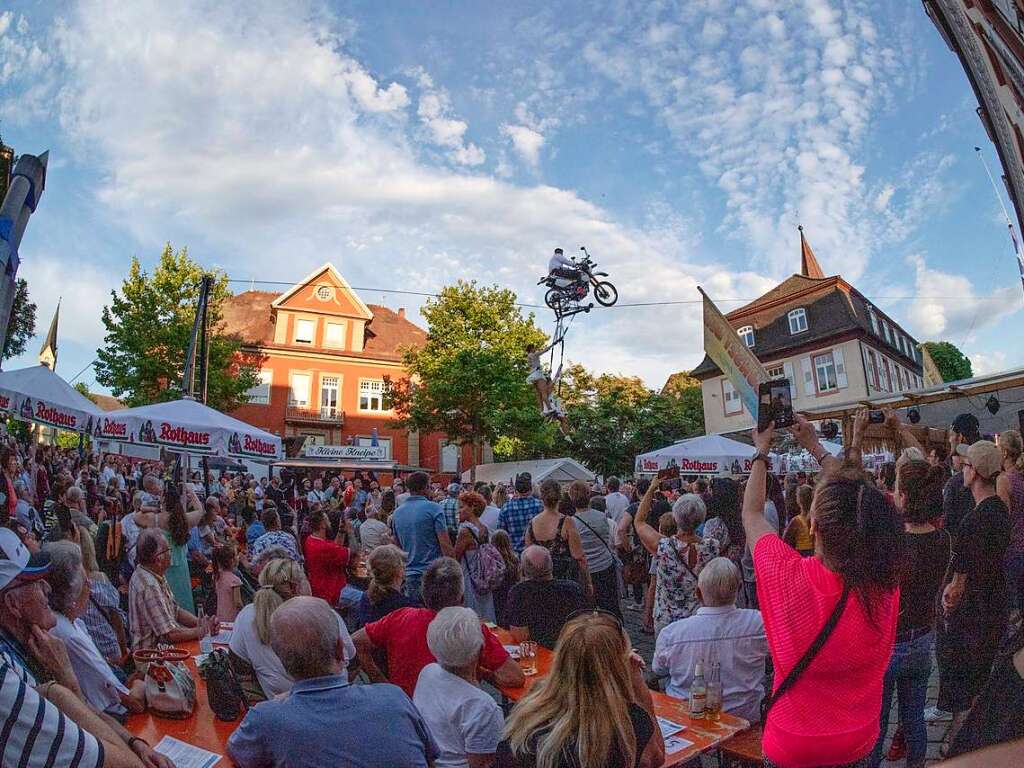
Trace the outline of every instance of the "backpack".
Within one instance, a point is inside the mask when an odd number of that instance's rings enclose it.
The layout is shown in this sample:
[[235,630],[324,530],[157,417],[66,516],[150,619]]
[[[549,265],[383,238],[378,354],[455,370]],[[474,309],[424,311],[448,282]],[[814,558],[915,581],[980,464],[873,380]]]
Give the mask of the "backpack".
[[486,542],[480,543],[476,533],[472,528],[467,527],[477,544],[477,556],[470,564],[469,568],[470,578],[475,592],[479,595],[489,594],[503,584],[506,576],[507,566],[500,552],[493,544]]

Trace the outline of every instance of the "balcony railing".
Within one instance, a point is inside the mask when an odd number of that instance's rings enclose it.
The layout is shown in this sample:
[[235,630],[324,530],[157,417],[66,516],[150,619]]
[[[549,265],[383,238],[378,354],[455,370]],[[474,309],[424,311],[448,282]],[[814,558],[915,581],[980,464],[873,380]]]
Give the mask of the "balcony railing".
[[286,420],[296,422],[326,424],[341,426],[344,422],[344,412],[341,408],[325,406],[317,407],[302,406],[289,404],[286,410]]

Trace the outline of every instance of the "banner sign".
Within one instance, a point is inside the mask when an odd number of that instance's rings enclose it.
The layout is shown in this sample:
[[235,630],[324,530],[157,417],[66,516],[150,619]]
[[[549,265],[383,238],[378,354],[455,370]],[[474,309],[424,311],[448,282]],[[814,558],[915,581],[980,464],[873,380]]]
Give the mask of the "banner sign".
[[213,449],[211,432],[207,430],[193,429],[163,421],[146,420],[142,425],[137,436],[137,442],[144,445],[162,446],[171,449],[184,449],[191,453],[202,454],[213,454]]
[[655,473],[662,469],[678,466],[682,475],[696,475],[715,476],[749,474],[752,467],[752,462],[750,458],[735,458],[731,460],[719,457],[674,459],[664,462],[656,458],[637,457],[635,472],[648,474]]
[[744,343],[735,330],[704,291],[698,288],[703,298],[704,347],[707,355],[721,370],[740,397],[747,410],[752,416],[756,424],[758,416],[758,385],[768,380],[766,372],[758,359]]
[[331,446],[325,445],[306,445],[305,450],[305,457],[310,458],[376,461],[383,461],[387,459],[387,446],[366,446],[344,445]]

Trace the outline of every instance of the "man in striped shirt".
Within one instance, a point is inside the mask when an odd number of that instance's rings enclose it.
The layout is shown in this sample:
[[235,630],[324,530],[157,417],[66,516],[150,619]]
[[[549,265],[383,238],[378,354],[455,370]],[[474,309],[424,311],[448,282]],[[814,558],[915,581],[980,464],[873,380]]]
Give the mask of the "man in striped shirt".
[[515,496],[508,500],[499,514],[499,528],[506,531],[517,554],[521,554],[524,547],[524,536],[531,519],[541,512],[543,507],[539,499],[533,496],[532,476],[525,472],[517,476],[514,484]]

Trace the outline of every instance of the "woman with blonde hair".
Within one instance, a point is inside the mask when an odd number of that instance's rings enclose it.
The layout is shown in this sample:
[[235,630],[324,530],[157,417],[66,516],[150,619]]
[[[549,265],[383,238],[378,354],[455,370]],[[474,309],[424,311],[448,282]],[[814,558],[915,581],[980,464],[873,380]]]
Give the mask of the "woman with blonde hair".
[[665,755],[663,738],[656,722],[651,694],[643,679],[643,662],[632,650],[621,624],[612,614],[588,610],[567,622],[560,634],[550,672],[546,678],[538,680],[514,708],[507,720],[503,739],[498,745],[495,765],[499,768],[654,768],[661,765]]
[[999,446],[1002,451],[1003,461],[1003,470],[996,481],[996,492],[1006,505],[1009,511],[1010,533],[1010,542],[1005,555],[1004,568],[1006,576],[1008,604],[1013,618],[1017,619],[1024,610],[1024,445],[1020,431],[1008,430],[999,435]]
[[[288,600],[298,595],[310,596],[311,590],[301,565],[288,557],[275,557],[265,564],[259,575],[260,588],[256,592],[253,603],[242,608],[235,621],[230,644],[232,661],[237,668],[247,671],[245,664],[239,665],[236,660],[240,660],[250,666],[264,698],[273,697],[291,690],[293,679],[285,670],[280,660],[271,647],[271,617]],[[338,620],[345,649],[345,662],[355,657],[355,648],[339,616]],[[243,683],[252,699],[259,700],[260,692]]]
[[380,619],[398,609],[415,605],[414,601],[407,597],[402,590],[405,577],[406,553],[392,543],[373,548],[367,559],[367,566],[370,577],[369,585],[356,607],[355,614],[356,629],[360,629],[367,624]]
[[126,618],[120,607],[120,593],[110,582],[106,574],[99,567],[95,551],[95,544],[91,536],[86,533],[80,537],[79,545],[81,550],[83,564],[88,575],[90,584],[90,598],[82,616],[83,622],[89,634],[106,661],[114,667],[120,667],[127,657],[127,641]]

